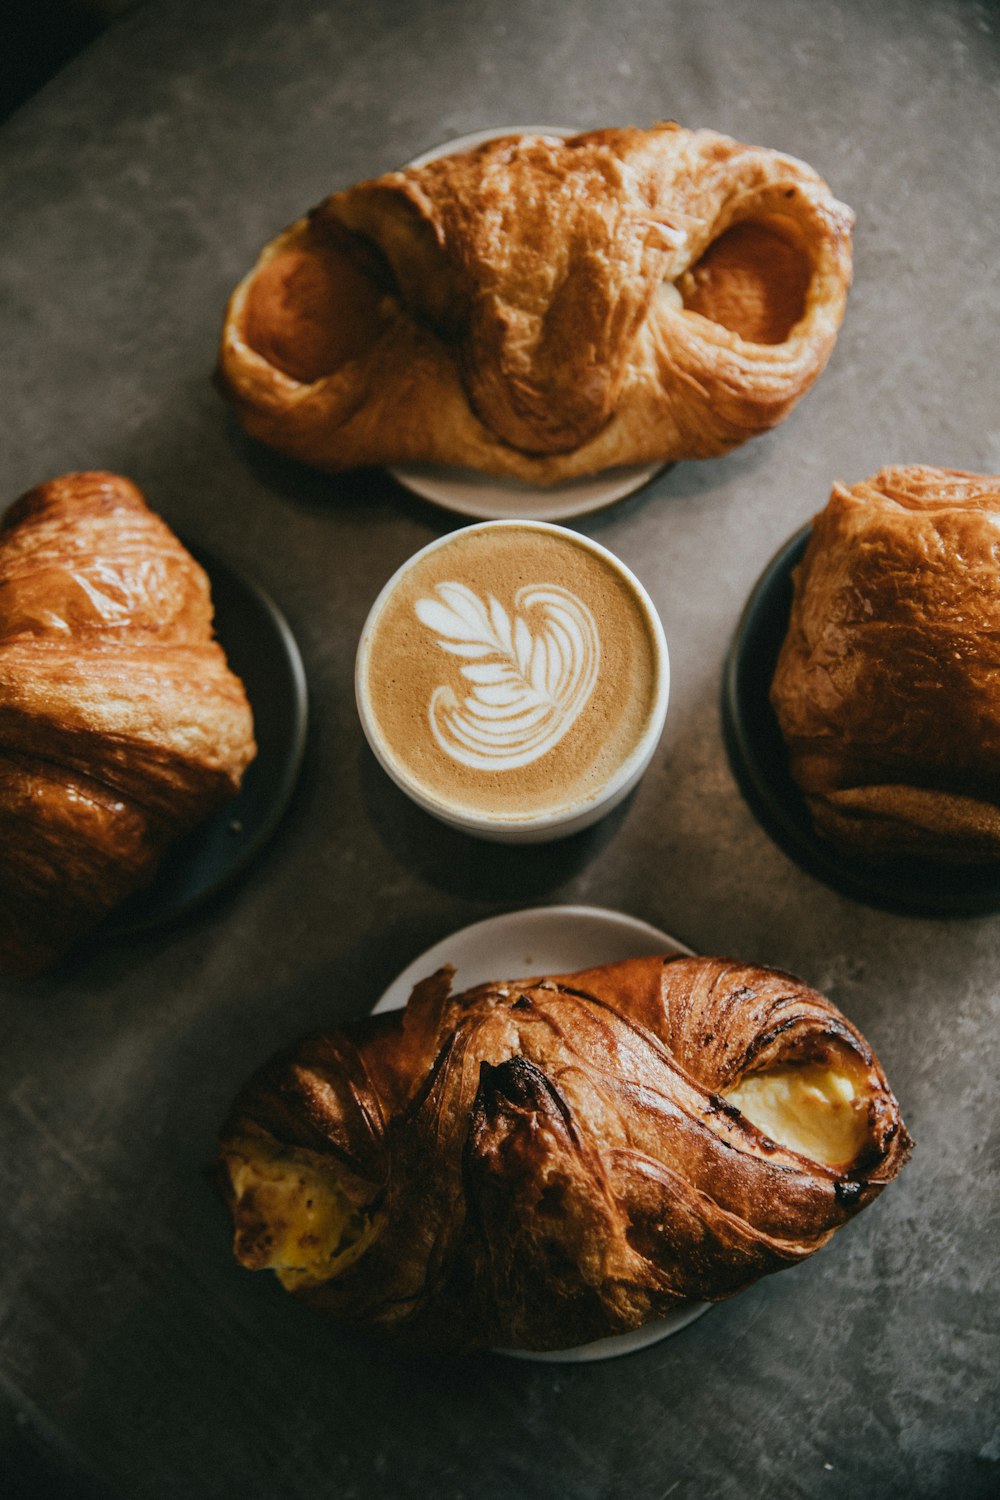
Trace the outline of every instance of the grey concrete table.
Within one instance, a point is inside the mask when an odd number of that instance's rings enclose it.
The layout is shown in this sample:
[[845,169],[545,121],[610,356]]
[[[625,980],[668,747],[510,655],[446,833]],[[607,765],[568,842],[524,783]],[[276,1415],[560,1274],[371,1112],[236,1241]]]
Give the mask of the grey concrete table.
[[[227,897],[174,929],[88,952],[49,981],[3,994],[0,1296],[5,1495],[347,1497],[984,1496],[1000,1493],[996,1268],[999,917],[946,921],[896,917],[841,897],[794,866],[763,833],[738,793],[719,736],[720,667],[745,598],[767,558],[824,502],[834,476],[855,480],[894,460],[1000,470],[997,370],[997,164],[1000,159],[1000,15],[994,5],[961,2],[619,0],[544,7],[527,0],[380,0],[364,7],[310,0],[165,0],[139,7],[1,131],[3,499],[68,468],[107,467],[131,474],[170,523],[254,576],[285,608],[302,648],[313,694],[312,738],[298,796],[275,842]],[[223,300],[266,238],[326,193],[465,131],[508,123],[644,124],[670,117],[790,151],[813,164],[858,214],[855,290],[831,366],[784,426],[722,461],[675,466],[630,500],[578,523],[638,571],[664,616],[675,676],[667,733],[653,768],[629,806],[593,833],[533,852],[493,849],[434,827],[395,792],[367,753],[352,704],[352,659],[364,613],[391,569],[458,519],[409,496],[381,473],[327,480],[265,455],[242,439],[209,381]],[[786,966],[830,993],[874,1041],[900,1097],[918,1150],[900,1181],[817,1257],[715,1309],[675,1338],[622,1360],[575,1368],[488,1358],[420,1363],[335,1333],[229,1259],[227,1221],[204,1179],[216,1128],[238,1083],[272,1049],[308,1028],[364,1009],[422,948],[473,920],[518,906],[595,903],[651,920],[699,948]]]

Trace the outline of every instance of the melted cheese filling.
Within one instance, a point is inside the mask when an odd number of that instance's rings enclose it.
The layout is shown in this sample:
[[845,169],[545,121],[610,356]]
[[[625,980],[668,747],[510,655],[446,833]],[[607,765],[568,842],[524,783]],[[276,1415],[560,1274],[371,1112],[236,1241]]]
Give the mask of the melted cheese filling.
[[746,1077],[724,1097],[774,1142],[830,1166],[854,1161],[866,1140],[868,1123],[867,1101],[848,1074],[822,1063],[809,1063],[769,1069]]
[[298,1162],[285,1159],[254,1159],[244,1159],[230,1166],[230,1177],[236,1202],[234,1254],[239,1261],[252,1269],[270,1268],[288,1290],[319,1284],[336,1276],[361,1255],[374,1236],[375,1222],[361,1209],[352,1204],[334,1180]]

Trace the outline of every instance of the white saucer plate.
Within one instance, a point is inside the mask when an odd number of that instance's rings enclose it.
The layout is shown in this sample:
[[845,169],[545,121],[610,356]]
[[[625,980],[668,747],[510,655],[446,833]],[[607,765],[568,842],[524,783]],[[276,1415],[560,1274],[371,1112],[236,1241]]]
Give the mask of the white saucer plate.
[[[664,466],[659,464],[620,467],[544,489],[458,467],[405,465],[390,467],[389,472],[404,487],[452,512],[480,519],[532,519],[558,521],[593,512],[621,499],[647,484]],[[538,135],[564,139],[579,132],[562,126],[513,126],[491,128],[450,140],[419,155],[406,165],[416,168],[444,156],[458,153],[505,135]]]
[[[473,924],[434,945],[414,961],[393,981],[374,1007],[376,1013],[403,1007],[416,983],[447,963],[455,969],[454,987],[457,992],[492,980],[556,973],[570,973],[602,964],[663,951],[693,951],[686,945],[657,928],[622,913],[588,906],[555,906],[514,911]],[[680,1331],[709,1308],[708,1302],[690,1302],[663,1318],[626,1333],[567,1350],[547,1351],[502,1350],[510,1356],[531,1361],[573,1363],[604,1360],[637,1351]]]

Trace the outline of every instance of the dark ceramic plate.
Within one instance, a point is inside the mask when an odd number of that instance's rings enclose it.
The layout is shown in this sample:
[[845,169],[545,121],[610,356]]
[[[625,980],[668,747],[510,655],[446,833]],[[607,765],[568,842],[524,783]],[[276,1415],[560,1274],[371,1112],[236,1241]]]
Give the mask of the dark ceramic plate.
[[282,613],[262,590],[219,559],[192,546],[191,551],[209,575],[215,612],[215,630],[233,671],[242,679],[253,711],[258,755],[246,772],[239,794],[174,848],[164,860],[152,884],[123,903],[108,919],[103,930],[107,936],[128,936],[175,921],[215,895],[243,872],[275,832],[290,800],[302,762],[307,724],[307,691],[304,670],[296,642]]
[[781,848],[804,869],[833,888],[861,902],[901,913],[946,917],[987,913],[1000,909],[1000,869],[994,866],[964,868],[911,859],[869,864],[850,859],[815,834],[809,813],[790,775],[783,739],[769,701],[769,689],[788,621],[792,598],[791,573],[805,551],[812,525],[807,525],[790,539],[768,565],[749,597],[727,659],[723,683],[723,731],[729,759],[740,789],[761,825]]

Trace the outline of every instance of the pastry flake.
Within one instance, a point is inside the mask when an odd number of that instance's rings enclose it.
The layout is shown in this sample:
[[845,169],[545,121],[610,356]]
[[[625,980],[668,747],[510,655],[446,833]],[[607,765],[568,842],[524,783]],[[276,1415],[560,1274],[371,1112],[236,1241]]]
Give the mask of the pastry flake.
[[813,170],[797,159],[709,132],[664,124],[649,130],[608,128],[562,140],[539,135],[509,136],[335,193],[268,245],[228,302],[221,343],[219,378],[249,435],[307,463],[333,471],[369,464],[428,463],[465,466],[543,486],[617,466],[719,455],[780,422],[820,373],[833,347],[850,285],[852,216]]

